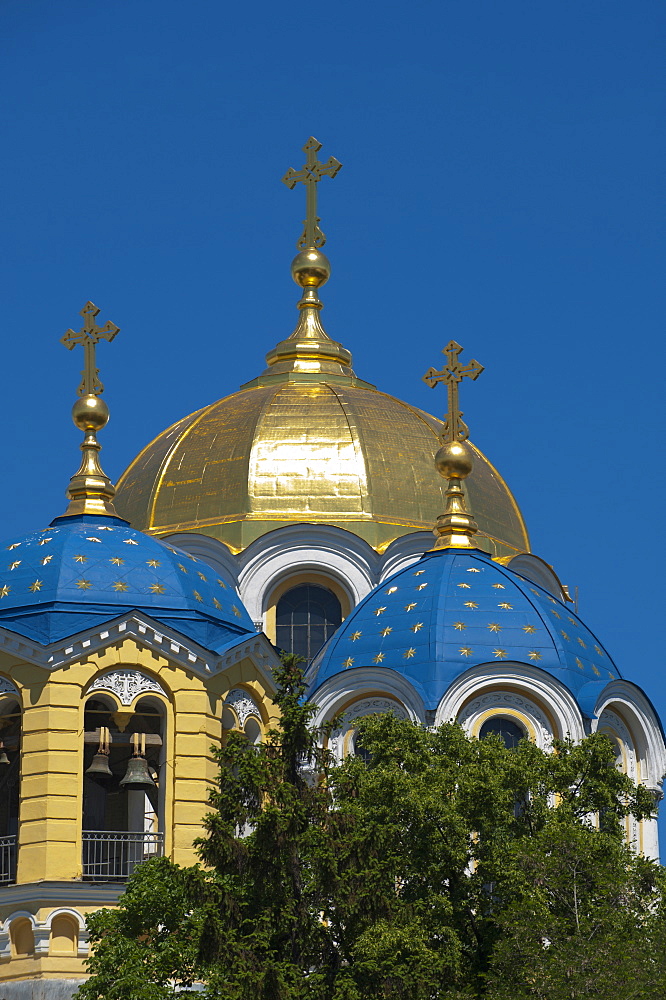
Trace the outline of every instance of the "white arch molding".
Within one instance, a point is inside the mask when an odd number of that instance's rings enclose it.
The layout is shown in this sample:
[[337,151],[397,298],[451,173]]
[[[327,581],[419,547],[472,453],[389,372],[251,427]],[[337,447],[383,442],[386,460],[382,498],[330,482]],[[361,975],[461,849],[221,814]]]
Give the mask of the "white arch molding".
[[440,702],[435,715],[435,725],[459,719],[468,703],[491,694],[499,696],[514,695],[523,699],[526,705],[530,704],[535,727],[537,731],[542,729],[550,733],[550,739],[570,737],[577,742],[585,737],[585,728],[582,715],[572,694],[560,682],[544,671],[513,661],[505,661],[477,665],[464,673],[453,682]]
[[401,719],[409,718],[408,712],[401,703],[392,698],[381,696],[376,696],[355,701],[344,712],[342,723],[332,731],[329,740],[329,748],[336,761],[341,762],[348,748],[349,735],[354,729],[353,723],[360,718],[375,714],[381,714],[391,712]]
[[526,696],[500,690],[485,692],[466,704],[457,719],[468,735],[478,735],[477,729],[489,718],[504,717],[514,721],[518,718],[518,721],[525,720],[530,735],[533,735],[538,746],[542,749],[549,750],[552,745],[553,734],[551,726],[546,716],[536,704]]
[[372,589],[376,581],[378,556],[369,545],[349,532],[331,526],[300,524],[277,529],[254,542],[239,556],[239,569],[238,578],[240,595],[253,620],[263,620],[271,594],[280,583],[301,574],[315,573],[338,584],[346,594],[352,609]]
[[411,683],[398,672],[379,667],[357,667],[343,671],[326,680],[320,687],[311,689],[308,696],[310,701],[317,706],[313,724],[319,727],[343,713],[347,716],[353,705],[371,698],[384,698],[401,706],[407,712],[406,717],[417,723],[425,724],[426,714],[423,699]]
[[[642,691],[632,683],[617,678],[604,688],[595,707],[595,729],[603,728],[606,720],[610,729],[615,730],[626,747],[632,746],[635,765],[635,779],[647,787],[652,793],[656,806],[663,796],[662,785],[666,768],[666,750],[658,719],[649,701]],[[657,818],[642,821],[631,833],[639,850],[648,857],[659,860],[659,839]]]

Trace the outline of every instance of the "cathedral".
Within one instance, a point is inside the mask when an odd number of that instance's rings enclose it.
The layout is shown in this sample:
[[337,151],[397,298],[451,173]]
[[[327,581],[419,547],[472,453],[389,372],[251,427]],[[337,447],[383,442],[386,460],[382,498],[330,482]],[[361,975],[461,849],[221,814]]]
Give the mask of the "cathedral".
[[[317,184],[341,169],[337,159],[318,160],[320,144],[311,138],[304,148],[307,163],[282,178],[288,187],[305,186],[308,213],[291,272],[301,291],[295,331],[267,352],[265,370],[244,382],[236,393],[181,418],[137,454],[115,488],[101,469],[99,435],[109,419],[97,366],[97,346],[119,332],[91,301],[83,307],[81,330],[68,329],[61,341],[69,350],[83,349],[85,368],[72,418],[83,435],[81,465],[69,481],[67,509],[26,536],[6,538],[0,548],[0,995],[5,1000],[69,1000],[85,975],[87,913],[115,903],[137,864],[163,854],[182,866],[191,864],[216,769],[211,750],[233,729],[257,743],[275,721],[273,669],[280,649],[302,655],[318,723],[333,722],[328,745],[338,759],[363,750],[355,742],[357,719],[386,710],[428,727],[455,719],[472,736],[498,733],[509,747],[525,737],[547,750],[555,739],[605,731],[617,749],[617,765],[660,799],[666,752],[661,725],[647,695],[621,672],[599,639],[585,626],[553,567],[531,551],[526,525],[511,491],[491,461],[472,444],[459,407],[459,392],[474,393],[482,367],[451,340],[441,370],[429,369],[425,381],[447,387],[449,409],[443,422],[356,376],[350,351],[324,331],[320,290],[331,275],[317,213]],[[627,838],[637,851],[658,859],[657,820],[627,821]]]

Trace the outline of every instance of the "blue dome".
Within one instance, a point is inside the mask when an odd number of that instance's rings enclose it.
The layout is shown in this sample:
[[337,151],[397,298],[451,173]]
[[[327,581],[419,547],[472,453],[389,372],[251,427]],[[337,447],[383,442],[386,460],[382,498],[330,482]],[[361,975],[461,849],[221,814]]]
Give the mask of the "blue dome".
[[131,609],[143,611],[162,624],[168,625],[207,648],[217,651],[255,629],[231,582],[223,579],[206,564],[187,553],[133,529],[121,518],[84,516],[56,518],[49,528],[0,545],[0,625],[46,645],[124,614]]
[[316,689],[332,676],[350,668],[379,666],[397,671],[412,683],[423,699],[426,709],[435,709],[451,683],[471,667],[487,662],[518,661],[544,670],[562,682],[577,699],[586,715],[601,688],[620,675],[607,651],[571,609],[538,585],[494,561],[481,551],[446,550],[425,554],[418,563],[402,569],[372,591],[353,611],[314,660],[307,674],[313,701],[317,700]]

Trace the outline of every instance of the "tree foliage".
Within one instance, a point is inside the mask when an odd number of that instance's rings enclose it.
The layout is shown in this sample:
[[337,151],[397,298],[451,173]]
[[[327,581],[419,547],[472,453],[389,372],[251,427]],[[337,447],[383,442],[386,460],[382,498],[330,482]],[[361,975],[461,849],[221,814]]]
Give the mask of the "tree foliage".
[[142,865],[131,878],[117,910],[102,910],[89,918],[92,978],[80,989],[81,1000],[166,1000],[196,980],[204,981],[209,1000],[523,1000],[575,1000],[590,997],[634,1000],[666,994],[666,909],[663,870],[624,847],[625,818],[651,815],[650,794],[615,769],[614,751],[606,737],[594,734],[579,744],[561,740],[549,754],[527,741],[507,750],[497,736],[475,741],[452,723],[431,731],[390,715],[369,717],[357,724],[369,760],[353,757],[335,767],[312,729],[301,673],[294,658],[286,658],[278,679],[281,722],[258,747],[233,734],[219,752],[220,776],[198,848],[203,865],[184,870],[161,858]]

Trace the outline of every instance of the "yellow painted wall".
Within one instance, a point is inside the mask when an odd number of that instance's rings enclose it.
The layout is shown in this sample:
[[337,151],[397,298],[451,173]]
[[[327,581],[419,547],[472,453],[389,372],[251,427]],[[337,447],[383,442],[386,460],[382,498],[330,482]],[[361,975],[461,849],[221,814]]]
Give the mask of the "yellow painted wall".
[[[19,819],[17,884],[77,881],[82,877],[83,748],[84,709],[91,683],[101,674],[114,669],[137,669],[157,680],[166,693],[166,699],[152,693],[165,707],[164,757],[164,813],[160,823],[165,835],[165,854],[181,866],[197,861],[192,841],[202,833],[202,818],[209,809],[207,797],[217,771],[210,746],[219,746],[222,739],[222,704],[231,688],[245,688],[259,706],[263,731],[276,720],[276,709],[270,698],[274,690],[269,678],[248,656],[211,677],[203,677],[128,638],[70,665],[51,671],[0,654],[0,673],[17,685],[23,705],[23,730],[21,760],[21,798]],[[67,922],[56,923],[55,936],[45,927],[50,915],[61,906],[37,901],[24,908],[36,920],[37,953],[19,955],[11,944],[12,957],[0,959],[0,981],[35,977],[76,978],[85,975],[84,953],[66,949],[62,932]],[[81,903],[69,901],[60,904],[85,916],[92,907],[82,901],[90,896],[87,883],[81,883]],[[3,904],[3,890],[0,886],[0,924],[23,908]],[[8,951],[7,933],[0,933]],[[118,710],[131,711],[118,703]]]

